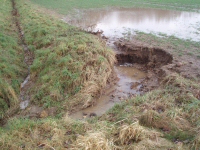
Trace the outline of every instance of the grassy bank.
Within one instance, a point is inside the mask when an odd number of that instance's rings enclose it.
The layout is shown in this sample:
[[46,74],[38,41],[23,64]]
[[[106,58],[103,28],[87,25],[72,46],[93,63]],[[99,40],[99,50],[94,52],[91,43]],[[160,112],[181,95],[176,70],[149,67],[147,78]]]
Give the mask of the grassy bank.
[[63,14],[67,14],[72,12],[72,10],[77,9],[85,9],[96,8],[115,7],[146,7],[164,9],[180,10],[193,11],[197,11],[199,8],[200,10],[200,2],[197,0],[190,1],[186,0],[160,0],[162,1],[154,0],[129,0],[103,0],[99,1],[95,0],[86,0],[82,1],[76,0],[70,1],[72,0],[56,0],[58,1],[50,0],[31,0],[32,2],[40,5],[49,9],[51,9],[55,10],[59,13]]
[[26,67],[24,61],[23,53],[23,49],[21,48],[20,41],[18,37],[18,33],[11,14],[12,10],[12,6],[10,2],[11,1],[3,1],[0,7],[0,61],[0,112],[0,119],[4,117],[5,113],[8,113],[8,110],[12,110],[17,105],[19,105],[19,101],[20,85],[26,76],[27,72],[26,71]]
[[86,107],[92,104],[95,97],[106,84],[107,79],[111,72],[113,63],[115,59],[112,51],[107,49],[104,43],[92,35],[87,34],[80,30],[51,17],[37,12],[37,8],[32,5],[28,2],[20,0],[21,1],[17,1],[17,6],[20,16],[20,22],[25,35],[25,41],[31,51],[33,52],[34,58],[33,64],[31,66],[31,78],[32,84],[28,94],[30,95],[32,103],[48,108],[55,106],[58,108],[70,110],[75,109],[75,106],[81,106]]

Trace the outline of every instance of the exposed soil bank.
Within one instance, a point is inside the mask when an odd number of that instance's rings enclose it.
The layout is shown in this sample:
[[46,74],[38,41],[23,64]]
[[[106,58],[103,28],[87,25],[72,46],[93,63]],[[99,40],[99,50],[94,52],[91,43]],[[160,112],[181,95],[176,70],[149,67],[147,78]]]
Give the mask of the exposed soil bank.
[[134,63],[143,64],[147,65],[147,67],[155,68],[156,67],[160,67],[167,64],[172,63],[173,58],[172,55],[165,51],[159,48],[151,48],[140,46],[134,45],[133,43],[127,42],[117,42],[115,43],[120,51],[116,54],[116,57],[118,61],[118,63],[125,63],[123,62]]
[[[150,46],[148,48],[147,44],[143,44],[142,42],[138,43],[137,42],[133,40],[128,42],[125,40],[120,40],[116,42],[115,43],[116,47],[118,47],[118,49],[116,52],[116,56],[118,61],[123,63],[125,59],[128,63],[135,63],[140,64],[144,67],[139,67],[143,70],[148,70],[147,77],[150,81],[151,80],[156,77],[158,81],[162,80],[165,76],[169,75],[174,72],[175,72],[183,76],[183,77],[192,79],[199,80],[200,74],[200,70],[198,66],[196,65],[200,62],[194,58],[187,57],[185,56],[181,58],[176,56],[172,56],[168,49],[159,48]],[[150,86],[152,82],[151,83],[147,82],[146,87]]]
[[[72,114],[71,117],[76,119],[87,118],[87,117],[100,116],[108,110],[114,106],[114,104],[131,98],[138,94],[142,95],[145,93],[158,88],[162,86],[162,82],[165,77],[174,73],[175,72],[180,74],[188,78],[193,77],[193,73],[198,76],[198,74],[194,73],[194,68],[188,67],[192,64],[191,62],[185,63],[181,61],[174,58],[171,53],[161,48],[155,47],[149,47],[142,44],[135,43],[134,41],[129,41],[120,39],[120,40],[114,42],[113,47],[111,41],[111,45],[113,49],[116,54],[117,63],[116,64],[114,75],[111,80],[108,84],[108,88],[105,91],[93,106],[87,108]],[[131,79],[132,81],[129,82],[127,87],[123,92],[118,89],[119,82],[123,83],[119,86],[122,86],[128,84],[120,74],[120,73],[128,71],[126,70],[130,69],[133,74],[129,73],[128,77],[135,76],[134,71],[138,69],[138,72],[145,73],[144,77],[137,80]],[[127,67],[123,71],[119,72],[119,66]],[[91,32],[100,37],[101,33],[97,32]],[[102,39],[109,41],[111,39],[106,38],[102,35]],[[133,89],[135,89],[135,93],[129,92]],[[188,71],[191,70],[191,72]],[[125,95],[122,94],[125,93]]]
[[122,63],[127,62],[133,64],[133,67],[137,68],[147,73],[147,77],[145,79],[141,84],[142,84],[140,90],[142,93],[147,92],[154,89],[159,87],[160,86],[160,82],[167,74],[168,76],[168,69],[164,67],[170,65],[173,63],[173,56],[165,50],[156,47],[152,48],[140,45],[136,45],[135,43],[120,40],[120,41],[115,42],[116,47],[117,45],[116,57],[118,61],[118,63]]
[[[163,10],[143,8],[118,8],[110,10],[99,10],[83,11],[78,15],[82,16],[78,18],[74,18],[66,17],[64,20],[68,23],[84,29],[84,30],[100,37],[107,42],[107,45],[113,49],[116,53],[117,65],[122,65],[127,64],[133,68],[133,70],[136,68],[146,73],[146,78],[143,80],[137,81],[128,88],[133,87],[140,85],[138,90],[139,94],[150,91],[160,86],[160,81],[166,76],[173,72],[178,72],[185,77],[189,77],[193,74],[187,71],[191,72],[191,67],[188,67],[192,64],[187,65],[179,60],[175,60],[169,50],[165,48],[146,45],[144,43],[140,44],[135,43],[132,39],[134,34],[135,34],[135,30],[140,31],[147,32],[145,33],[153,32],[157,35],[161,36],[170,35],[174,35],[181,38],[186,39],[190,37],[195,41],[199,40],[193,33],[192,31],[197,31],[197,27],[188,28],[188,26],[193,26],[198,19],[199,21],[199,13],[190,13],[174,11]],[[109,92],[104,94],[107,96],[108,101],[111,101],[112,96]],[[182,32],[186,28],[192,32],[187,34]],[[98,100],[97,104],[93,109],[88,108],[94,111],[98,106],[99,100]],[[189,21],[187,23],[183,23],[187,17]],[[82,116],[89,113],[82,112]],[[114,71],[117,73],[117,76],[120,76],[118,71]],[[106,108],[106,104],[103,106]],[[193,67],[192,71],[194,71]]]

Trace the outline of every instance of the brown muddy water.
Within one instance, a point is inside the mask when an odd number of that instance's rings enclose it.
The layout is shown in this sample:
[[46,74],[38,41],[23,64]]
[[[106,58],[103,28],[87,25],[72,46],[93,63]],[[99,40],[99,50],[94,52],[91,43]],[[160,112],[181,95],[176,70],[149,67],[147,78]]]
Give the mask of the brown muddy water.
[[200,13],[178,11],[164,10],[145,8],[111,8],[113,9],[93,10],[83,11],[78,18],[72,17],[67,16],[64,20],[70,24],[80,27],[86,30],[93,31],[102,30],[104,35],[107,37],[119,37],[119,38],[123,37],[128,38],[128,36],[133,35],[138,31],[155,34],[159,36],[167,35],[168,36],[175,36],[179,38],[188,39],[195,41],[200,41]]
[[[106,36],[108,39],[107,43],[116,53],[116,54],[120,53],[115,45],[113,44],[117,39],[122,38],[126,39],[126,38],[137,33],[137,31],[148,33],[153,33],[160,36],[169,35],[173,35],[185,39],[189,39],[195,41],[200,41],[200,36],[197,35],[200,34],[200,13],[187,12],[183,12],[163,10],[143,8],[111,8],[113,9],[93,10],[84,11],[80,13],[78,18],[68,16],[65,18],[63,20],[70,24],[78,27],[90,32],[103,31],[103,36]],[[118,79],[117,83],[113,85],[107,89],[105,91],[97,101],[95,105],[80,111],[74,113],[69,116],[75,119],[81,119],[90,117],[95,115],[100,116],[114,106],[115,104],[125,100],[130,97],[140,94],[139,90],[142,86],[141,82],[145,79],[147,74],[133,67],[135,64],[127,64],[125,61],[125,64],[115,66],[114,69],[117,75]]]
[[123,65],[114,66],[116,67],[114,69],[117,74],[118,80],[117,84],[115,84],[107,88],[104,93],[103,93],[99,99],[98,98],[95,106],[89,107],[85,109],[72,114],[71,117],[77,119],[87,118],[92,116],[95,115],[100,116],[106,112],[109,109],[114,106],[115,103],[118,103],[125,100],[129,97],[140,94],[139,89],[141,85],[140,83],[146,76],[146,74],[135,68],[131,67],[131,64],[125,64]]

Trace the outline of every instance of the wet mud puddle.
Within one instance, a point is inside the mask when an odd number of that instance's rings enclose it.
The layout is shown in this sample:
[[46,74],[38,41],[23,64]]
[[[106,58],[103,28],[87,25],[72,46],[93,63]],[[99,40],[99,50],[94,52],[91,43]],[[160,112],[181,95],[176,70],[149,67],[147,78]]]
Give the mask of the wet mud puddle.
[[72,118],[79,119],[88,118],[94,116],[100,116],[103,114],[115,105],[115,104],[125,100],[128,98],[132,97],[132,96],[140,94],[139,90],[141,86],[141,81],[145,79],[146,75],[145,73],[137,69],[132,67],[131,64],[124,64],[122,65],[118,65],[114,67],[114,69],[117,75],[117,79],[118,77],[116,84],[112,85],[111,85],[108,87],[106,89],[99,99],[97,101],[95,105],[87,108],[85,109],[72,114],[71,115]]

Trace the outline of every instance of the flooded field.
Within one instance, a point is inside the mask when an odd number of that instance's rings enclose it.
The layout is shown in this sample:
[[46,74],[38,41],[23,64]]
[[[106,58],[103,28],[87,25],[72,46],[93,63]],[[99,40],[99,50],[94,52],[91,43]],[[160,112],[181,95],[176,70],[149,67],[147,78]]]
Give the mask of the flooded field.
[[127,38],[131,34],[135,35],[135,31],[139,31],[147,33],[153,33],[162,36],[162,35],[175,36],[179,38],[188,39],[195,41],[200,41],[200,13],[174,11],[164,10],[145,8],[118,8],[110,10],[112,9],[95,10],[85,11],[80,14],[79,18],[66,17],[64,20],[71,24],[82,28],[86,30],[93,31],[102,30],[104,35],[108,37],[123,37]]

